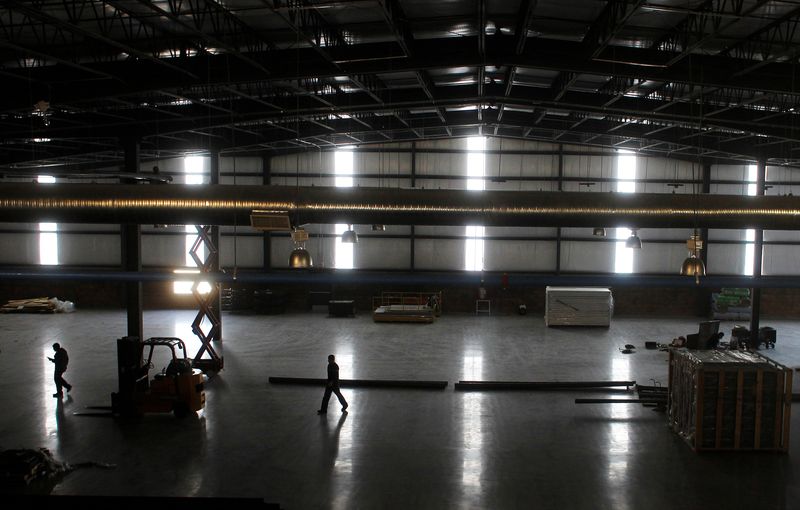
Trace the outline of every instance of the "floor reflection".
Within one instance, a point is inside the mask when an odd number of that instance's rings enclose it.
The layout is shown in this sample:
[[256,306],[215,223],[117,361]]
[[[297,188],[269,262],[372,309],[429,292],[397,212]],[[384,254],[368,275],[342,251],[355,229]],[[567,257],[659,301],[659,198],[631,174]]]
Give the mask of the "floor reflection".
[[177,484],[183,488],[179,495],[184,493],[189,497],[202,496],[205,479],[204,464],[203,460],[206,454],[206,449],[208,442],[207,422],[204,412],[181,419],[181,429],[187,438],[180,438],[186,441],[185,446],[180,450],[191,449],[196,451],[196,456],[189,455],[188,462],[178,471],[181,475],[180,480]]
[[343,427],[349,415],[347,412],[342,412],[334,426],[326,414],[320,416],[321,448],[321,457],[326,470],[330,471],[332,480],[331,489],[332,508],[351,508],[350,504],[353,475],[353,461],[352,452],[353,448],[352,433],[352,427]]
[[[195,359],[199,353],[202,359],[210,359],[210,353],[200,350],[205,348],[200,339],[192,330],[192,324],[193,318],[179,316],[173,320],[173,331],[172,336],[176,337],[182,340],[186,347],[186,354],[189,359]],[[156,350],[154,357],[158,357],[158,361],[165,366],[169,362],[170,352],[163,350]],[[222,342],[217,341],[211,343],[211,347],[219,357],[224,357]],[[207,335],[211,328],[210,322],[204,317],[199,326]],[[166,336],[160,332],[156,332],[153,336]],[[154,368],[159,366],[154,359]]]
[[[631,504],[626,493],[630,479],[631,437],[630,422],[627,420],[633,416],[633,409],[630,404],[612,404],[608,406],[611,419],[608,423],[607,435],[605,448],[607,461],[607,467],[606,471],[610,492],[615,498],[615,509],[624,509],[631,508]],[[630,357],[611,359],[611,380],[631,380]]]
[[340,379],[356,379],[358,378],[356,373],[353,354],[345,352],[346,353],[334,353],[336,362],[339,366],[340,370]]
[[44,418],[43,422],[45,434],[49,441],[58,441],[58,437],[59,427],[64,425],[63,416],[64,413],[62,400],[51,396],[57,391],[54,380],[54,364],[47,358],[52,358],[53,352],[52,347],[48,346],[43,349],[42,358],[42,389],[41,394],[44,400]]
[[[462,395],[462,447],[461,478],[463,495],[474,502],[481,496],[481,482],[483,475],[483,458],[484,454],[483,429],[483,409],[485,396],[480,392],[467,392]],[[474,350],[465,352],[463,359],[463,380],[482,380],[484,376],[483,371],[483,351]]]

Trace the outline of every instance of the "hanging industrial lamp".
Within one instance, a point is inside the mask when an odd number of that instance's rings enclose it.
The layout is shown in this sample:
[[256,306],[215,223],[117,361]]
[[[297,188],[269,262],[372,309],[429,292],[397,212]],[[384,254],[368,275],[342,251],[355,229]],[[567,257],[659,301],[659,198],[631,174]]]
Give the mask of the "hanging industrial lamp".
[[684,276],[694,276],[697,284],[699,284],[700,277],[706,275],[706,268],[702,259],[698,257],[699,252],[703,247],[703,241],[700,237],[699,233],[695,230],[686,243],[687,248],[689,252],[689,256],[684,260],[681,267],[680,274]]
[[300,228],[301,229],[296,229],[291,232],[291,237],[295,245],[295,247],[291,253],[289,259],[289,267],[295,269],[302,269],[312,267],[313,263],[310,253],[305,249],[305,243],[309,238],[308,234],[304,229]]
[[343,243],[347,243],[351,244],[358,243],[358,235],[353,229],[352,225],[348,225],[348,229],[342,233],[341,239]]
[[604,228],[598,227],[593,229],[593,236],[598,237],[606,237],[606,229]]
[[631,234],[629,238],[625,242],[625,247],[635,249],[642,249],[642,242],[637,233],[638,229],[631,229]]

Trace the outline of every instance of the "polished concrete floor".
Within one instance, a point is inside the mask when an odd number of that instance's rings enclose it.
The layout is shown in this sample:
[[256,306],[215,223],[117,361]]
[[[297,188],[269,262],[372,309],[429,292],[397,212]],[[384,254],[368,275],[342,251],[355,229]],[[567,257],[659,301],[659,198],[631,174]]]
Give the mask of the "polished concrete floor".
[[[0,315],[0,448],[49,448],[58,459],[72,463],[91,461],[117,464],[115,470],[83,469],[71,473],[53,488],[53,494],[258,497],[290,510],[324,508],[625,509],[800,508],[799,408],[793,409],[793,445],[788,455],[741,453],[697,454],[667,428],[664,414],[638,405],[574,405],[574,397],[607,395],[604,391],[455,393],[451,384],[459,380],[593,380],[632,379],[646,384],[667,379],[667,353],[643,349],[645,340],[665,341],[697,329],[697,319],[615,318],[610,328],[545,328],[541,316],[445,316],[432,325],[373,323],[368,313],[349,319],[328,318],[324,312],[270,316],[224,315],[224,371],[207,383],[207,407],[199,417],[179,421],[170,415],[151,415],[133,422],[73,415],[92,405],[108,405],[117,385],[115,339],[126,331],[123,311],[81,311],[63,315]],[[327,416],[317,417],[322,388],[268,385],[268,376],[325,377],[326,355],[335,352],[343,378],[450,380],[447,390],[344,389],[351,411],[343,415],[333,400]],[[145,313],[146,336],[179,336],[189,341],[192,311],[158,311]],[[800,366],[800,323],[784,320],[764,322],[778,329],[778,344],[770,356],[792,367]],[[53,396],[51,344],[58,340],[69,350],[71,362],[66,377],[75,387],[62,405]],[[626,356],[618,349],[628,342],[641,348]],[[727,335],[734,323],[722,323]]]

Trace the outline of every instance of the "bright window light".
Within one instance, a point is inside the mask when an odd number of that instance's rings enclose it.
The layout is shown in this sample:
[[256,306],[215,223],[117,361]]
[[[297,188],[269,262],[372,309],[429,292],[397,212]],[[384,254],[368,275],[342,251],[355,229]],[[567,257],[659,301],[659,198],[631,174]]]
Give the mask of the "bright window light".
[[[39,223],[39,259],[40,265],[59,265],[58,248],[58,244],[57,223],[44,222],[46,223]],[[37,182],[41,183],[50,184],[57,182],[54,176],[41,175],[37,177]]]
[[350,150],[339,150],[335,152],[335,187],[352,187],[354,184],[353,176],[354,166],[353,152]]
[[[636,157],[634,153],[627,151],[621,151],[617,157],[617,180],[616,191],[622,193],[635,193],[636,163],[637,165]],[[632,234],[631,230],[625,227],[615,228],[615,238],[619,240],[615,244],[615,254],[614,269],[615,273],[628,274],[633,272],[633,249],[626,248],[625,241]]]
[[[191,294],[192,290],[193,282],[191,281],[180,280],[173,283],[173,290],[175,294]],[[198,285],[198,290],[200,294],[208,294],[211,290],[211,286],[209,282],[201,281]],[[176,274],[199,274],[200,270],[184,269],[177,269],[173,271]]]
[[197,184],[200,182],[189,182],[188,177],[191,175],[202,174],[204,170],[204,156],[185,156],[184,159],[184,171],[187,175],[187,184]]
[[354,269],[354,243],[343,243],[341,235],[348,229],[348,224],[335,224],[335,231],[336,236],[335,241],[335,268],[340,269]]
[[[55,230],[57,224],[53,223],[40,223],[39,245],[40,265],[59,265],[58,252],[58,235]],[[53,232],[46,232],[45,228],[52,228]]]
[[[352,150],[336,150],[334,159],[335,166],[334,170],[336,187],[352,187],[354,184],[353,176],[354,168],[354,159]],[[348,229],[348,225],[344,224],[336,224],[334,232],[336,236],[334,247],[334,267],[337,269],[354,269],[354,244],[350,243],[342,243],[341,234]]]
[[[753,271],[755,248],[754,242],[755,240],[755,229],[747,229],[745,234],[747,243],[745,246],[745,254],[744,265],[742,275],[753,276]],[[747,194],[750,196],[755,196],[757,192],[757,187],[756,183],[757,179],[757,165],[749,165],[747,181],[750,183],[747,187]]]
[[480,152],[469,152],[467,158],[467,177],[468,175],[467,186],[467,190],[477,190],[481,191],[485,189],[485,181],[483,178],[485,175],[485,155],[486,137],[471,137],[467,139],[467,147],[469,151],[482,151]]
[[[467,139],[468,151],[481,151],[479,152],[469,152],[467,156],[467,189],[474,191],[485,191],[485,157],[486,137],[471,137]],[[484,271],[484,246],[485,226],[466,226],[465,255],[465,270],[472,271]]]
[[[199,185],[204,183],[204,177],[203,173],[205,162],[205,158],[201,156],[185,156],[184,161],[185,183],[191,185]],[[185,266],[189,268],[196,268],[196,263],[189,253],[197,237],[197,230],[195,225],[185,225],[185,231],[184,244]],[[173,284],[173,290],[175,294],[191,294],[193,281],[175,281]],[[198,290],[202,295],[211,291],[211,285],[207,282],[200,282],[198,286]],[[205,246],[201,244],[196,253],[201,260],[205,260]],[[199,273],[199,270],[193,269],[185,270],[177,269],[174,273]]]
[[484,267],[484,246],[485,226],[466,226],[465,257],[465,269],[469,271],[483,271]]

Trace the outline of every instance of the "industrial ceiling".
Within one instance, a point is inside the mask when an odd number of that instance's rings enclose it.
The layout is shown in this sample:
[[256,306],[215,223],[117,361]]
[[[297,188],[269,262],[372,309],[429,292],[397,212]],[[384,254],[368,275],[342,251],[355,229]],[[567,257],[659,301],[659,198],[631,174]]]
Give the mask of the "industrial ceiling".
[[173,157],[189,151],[213,150],[234,154],[330,149],[337,146],[409,141],[481,134],[519,139],[619,148],[685,159],[767,161],[771,164],[800,164],[800,71],[797,64],[800,56],[800,2],[793,0],[531,0],[513,1],[485,0],[80,0],[6,1],[0,7],[0,169],[38,169],[44,166],[99,167],[120,164],[125,140],[139,140],[143,159]]

